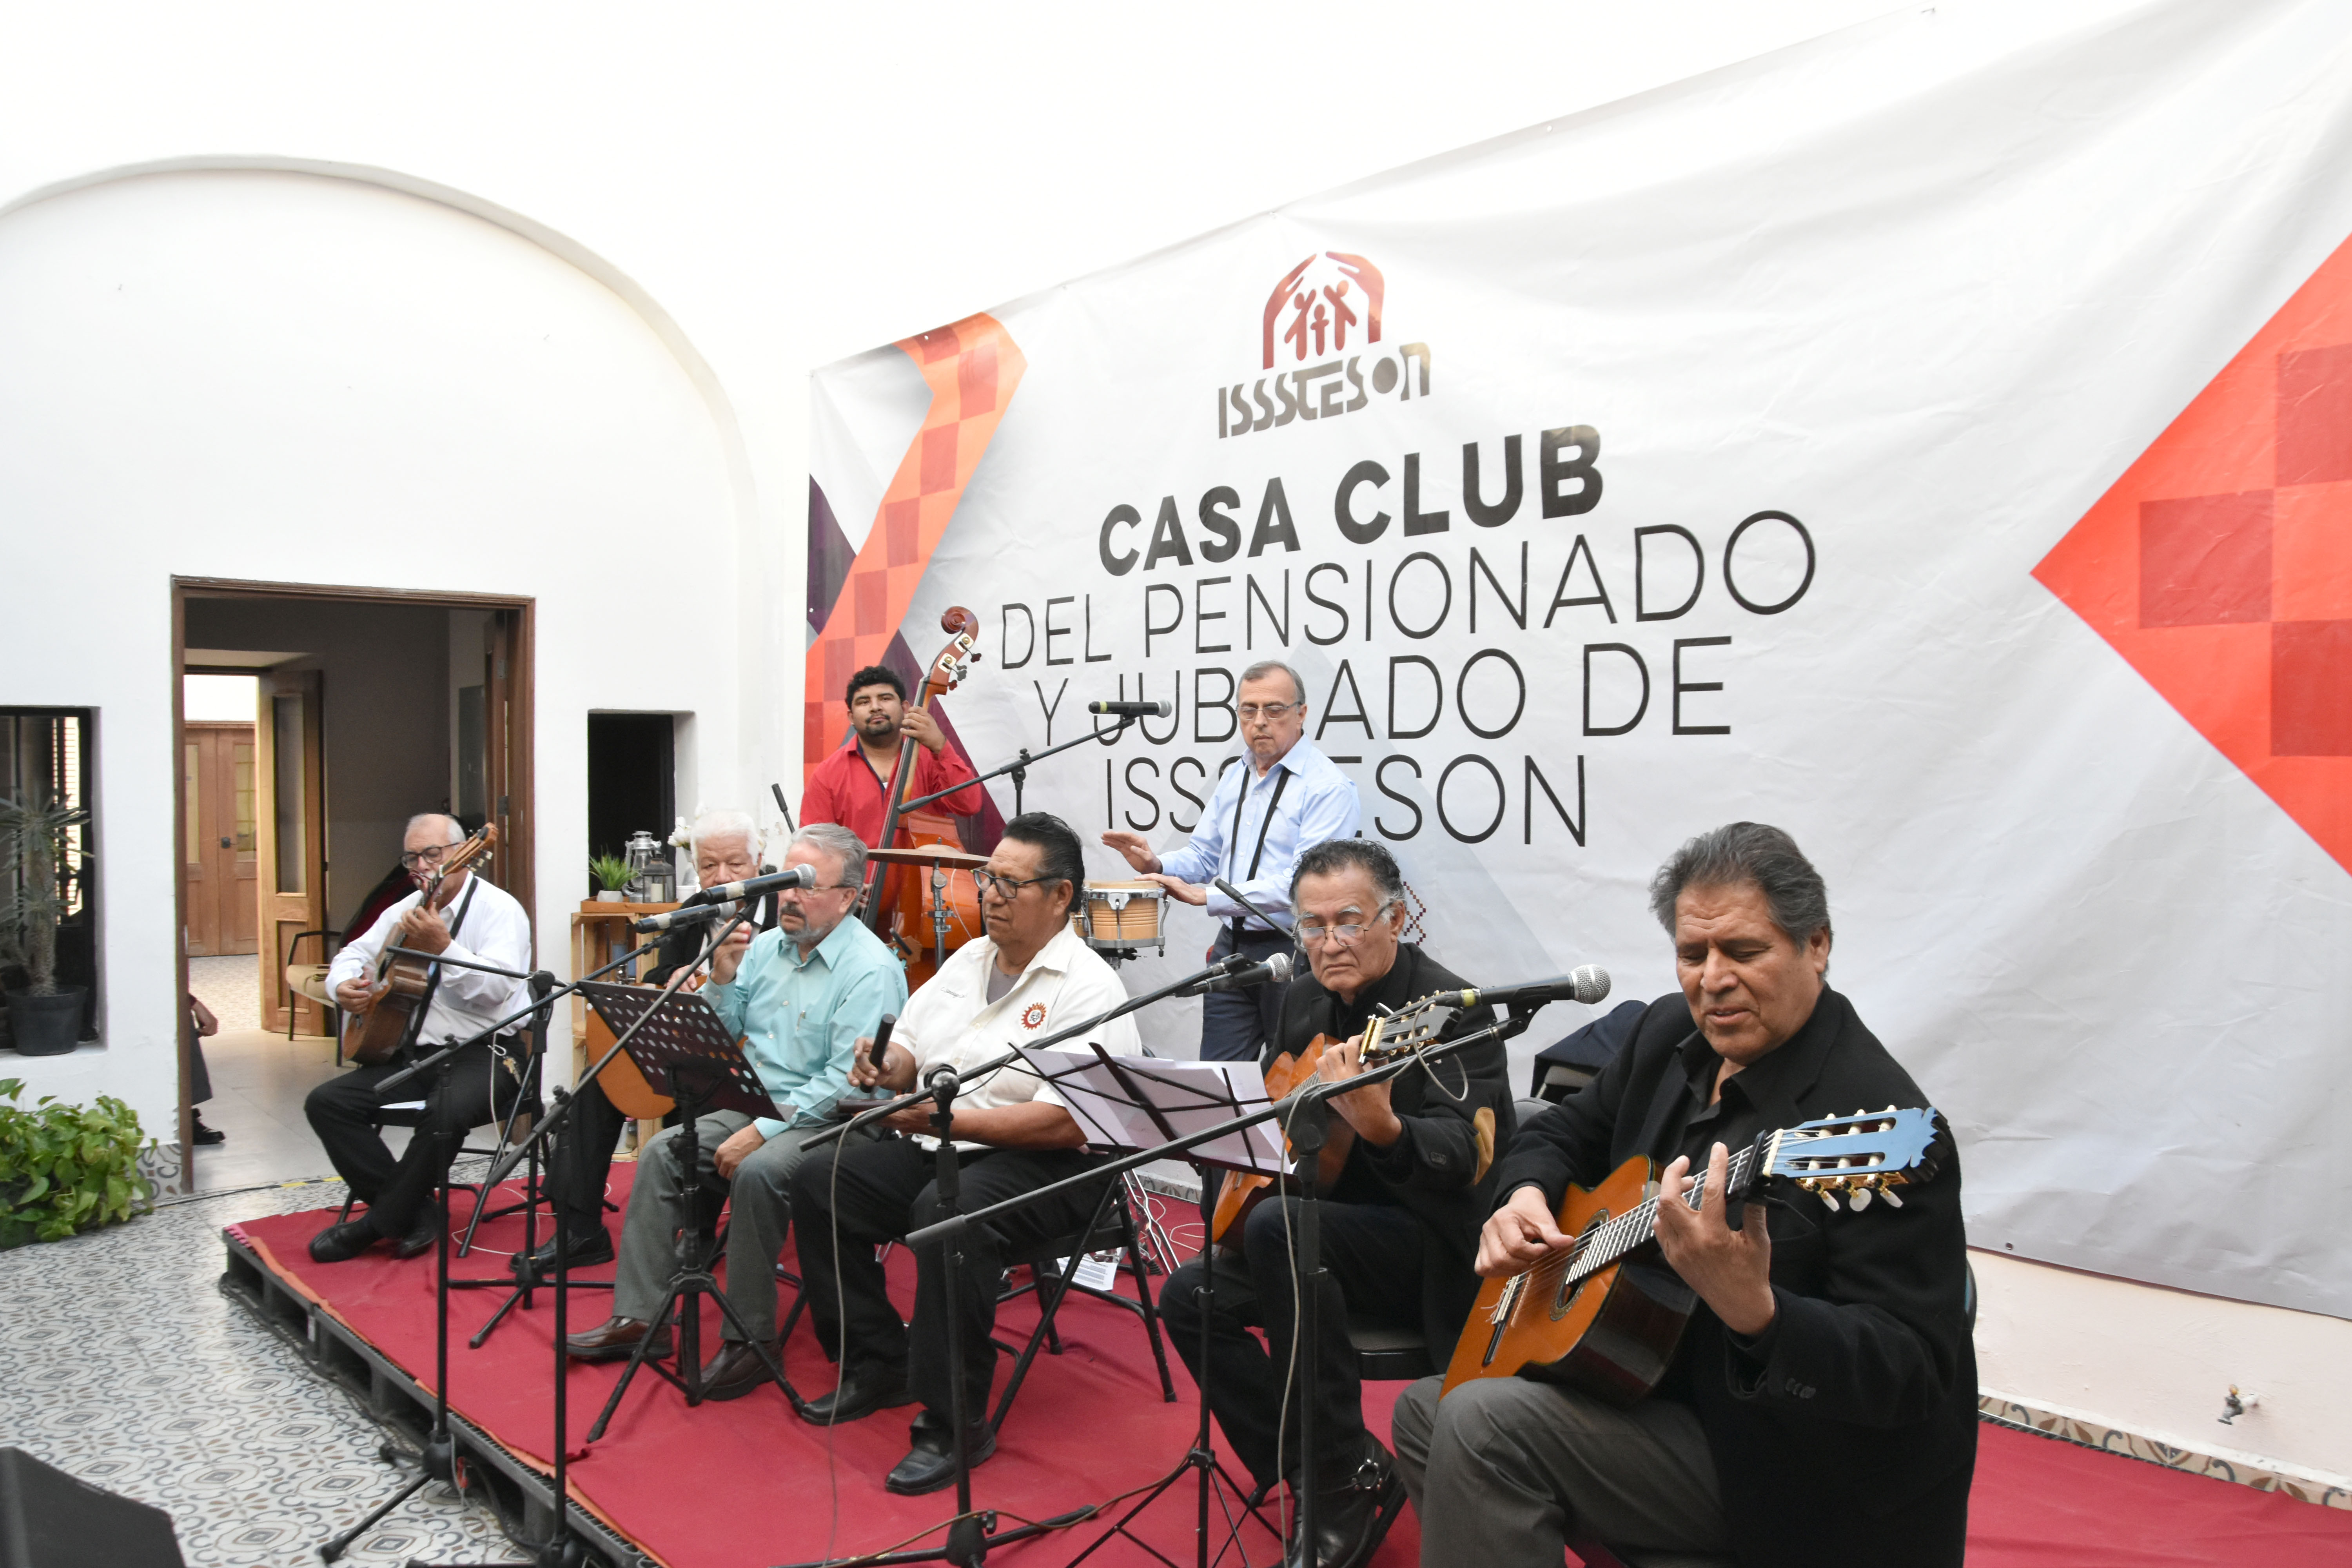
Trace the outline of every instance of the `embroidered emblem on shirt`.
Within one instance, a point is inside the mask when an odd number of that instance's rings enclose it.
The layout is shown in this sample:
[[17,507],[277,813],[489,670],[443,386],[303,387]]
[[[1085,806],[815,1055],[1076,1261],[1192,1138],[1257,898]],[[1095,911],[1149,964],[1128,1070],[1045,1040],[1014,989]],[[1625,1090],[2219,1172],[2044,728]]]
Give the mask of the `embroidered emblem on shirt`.
[[1022,1016],[1022,1021],[1024,1028],[1034,1030],[1043,1025],[1046,1016],[1046,1009],[1043,1003],[1033,1003],[1024,1011]]

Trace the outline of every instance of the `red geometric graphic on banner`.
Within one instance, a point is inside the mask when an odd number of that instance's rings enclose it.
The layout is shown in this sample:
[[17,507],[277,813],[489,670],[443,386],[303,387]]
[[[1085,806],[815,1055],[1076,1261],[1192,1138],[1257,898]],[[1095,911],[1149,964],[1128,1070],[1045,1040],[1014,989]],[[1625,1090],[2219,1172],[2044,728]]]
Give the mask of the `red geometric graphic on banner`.
[[2034,575],[2106,640],[2197,729],[2345,867],[2352,870],[2352,240],[2313,275],[2035,568]]
[[[1001,324],[984,312],[897,343],[916,364],[932,395],[924,420],[885,491],[879,510],[805,659],[803,784],[846,732],[842,687],[856,669],[882,663],[903,622],[922,576],[1025,370],[1025,358]],[[929,659],[944,639],[935,626],[913,628],[908,641],[919,659]]]

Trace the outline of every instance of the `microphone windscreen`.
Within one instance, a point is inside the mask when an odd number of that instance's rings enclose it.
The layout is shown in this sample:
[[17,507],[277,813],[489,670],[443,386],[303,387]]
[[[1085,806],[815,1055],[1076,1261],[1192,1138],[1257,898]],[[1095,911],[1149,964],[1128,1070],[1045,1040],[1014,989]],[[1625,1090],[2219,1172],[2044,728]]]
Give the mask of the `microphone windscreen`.
[[1588,964],[1578,967],[1570,976],[1574,987],[1574,999],[1579,1003],[1590,1005],[1601,1002],[1610,994],[1612,983],[1607,971],[1600,966]]

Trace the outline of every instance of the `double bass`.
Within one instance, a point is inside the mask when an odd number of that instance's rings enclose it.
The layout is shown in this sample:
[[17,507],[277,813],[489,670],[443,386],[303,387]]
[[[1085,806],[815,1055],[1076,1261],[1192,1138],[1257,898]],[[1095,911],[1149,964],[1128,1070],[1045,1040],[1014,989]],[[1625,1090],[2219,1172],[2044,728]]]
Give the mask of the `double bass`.
[[[905,735],[890,780],[887,807],[877,848],[911,851],[936,847],[938,858],[908,865],[905,853],[892,857],[901,864],[871,863],[865,896],[865,914],[871,929],[897,951],[906,964],[910,990],[930,977],[946,957],[982,932],[978,889],[971,873],[973,859],[964,850],[952,816],[934,809],[902,810],[915,770],[919,741]],[[967,607],[950,606],[940,622],[950,639],[929,664],[912,708],[925,710],[939,696],[958,687],[977,658],[978,618]]]
[[[433,990],[430,962],[386,952],[380,962],[350,1056],[360,1066],[373,1066],[391,1059],[407,1040]],[[446,879],[486,855],[496,843],[496,827],[487,823],[472,836],[448,850],[423,884],[417,909],[440,909],[445,901],[440,891]]]

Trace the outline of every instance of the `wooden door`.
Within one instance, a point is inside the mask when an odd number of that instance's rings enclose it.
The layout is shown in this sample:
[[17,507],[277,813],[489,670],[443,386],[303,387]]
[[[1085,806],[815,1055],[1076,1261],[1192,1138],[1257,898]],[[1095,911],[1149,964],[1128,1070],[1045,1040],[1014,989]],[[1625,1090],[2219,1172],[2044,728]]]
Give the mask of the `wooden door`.
[[[296,934],[325,926],[327,858],[325,838],[321,678],[318,671],[262,673],[259,679],[256,769],[257,878],[263,957],[260,990],[264,1027],[276,1031],[287,1026],[282,970]],[[312,1034],[324,1033],[322,1008],[298,995],[294,1011],[299,1030]],[[321,946],[316,938],[302,942],[300,957],[313,959]]]
[[189,952],[193,957],[257,952],[257,746],[254,725],[197,721],[184,725],[182,749],[186,819],[184,829]]
[[514,896],[535,923],[531,742],[533,714],[531,665],[533,651],[530,620],[527,608],[497,610],[485,624],[485,766],[488,818],[499,829],[499,847],[487,878]]

